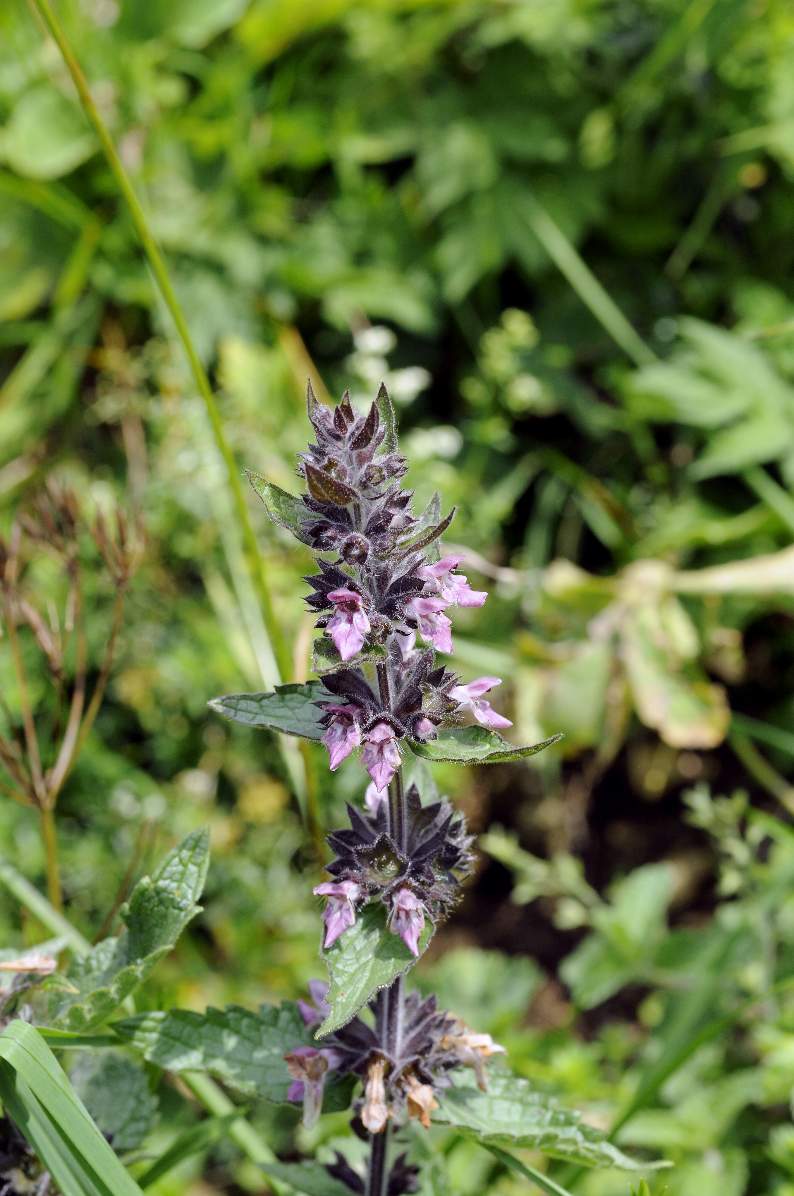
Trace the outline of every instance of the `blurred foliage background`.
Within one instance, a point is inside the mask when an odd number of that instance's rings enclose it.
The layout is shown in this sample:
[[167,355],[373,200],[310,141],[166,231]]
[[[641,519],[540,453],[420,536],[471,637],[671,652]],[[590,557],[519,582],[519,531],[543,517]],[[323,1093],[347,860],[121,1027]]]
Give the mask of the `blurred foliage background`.
[[[509,0],[61,0],[59,12],[164,252],[238,462],[294,490],[293,456],[305,441],[304,382],[369,400],[383,377],[394,397],[419,499],[437,489],[459,512],[447,543],[465,545],[469,576],[492,591],[488,617],[458,617],[459,670],[505,677],[505,706],[523,743],[563,729],[564,745],[531,764],[437,775],[487,835],[478,876],[418,976],[471,1022],[501,1038],[520,1071],[606,1125],[625,1119],[619,1141],[663,1154],[676,1165],[652,1181],[653,1196],[794,1195],[794,1071],[793,936],[794,487],[794,10],[783,0]],[[59,795],[56,821],[65,906],[90,937],[111,924],[132,880],[186,830],[209,824],[214,854],[203,916],[147,989],[147,1001],[193,1007],[294,996],[317,970],[319,837],[364,788],[354,764],[331,779],[323,759],[225,725],[205,710],[214,694],[273,683],[274,651],[246,571],[226,476],[205,415],[122,203],[55,48],[22,0],[0,10],[0,518],[9,542],[47,485],[73,490],[81,515],[67,555],[29,528],[18,546],[20,593],[50,628],[75,622],[65,559],[79,560],[86,685],[101,684],[119,576],[103,565],[95,520],[122,509],[137,552],[102,704]],[[249,503],[295,679],[308,671],[312,628],[300,601],[308,558],[267,522],[253,492]],[[39,735],[58,742],[61,701],[80,673],[71,649],[56,665],[30,620],[18,634]],[[159,1196],[265,1190],[261,1177],[220,1144],[151,1189]],[[525,1190],[486,1154],[458,1141],[428,1191],[508,1194]],[[0,807],[2,853],[33,881],[46,883],[39,813],[4,797]],[[0,728],[8,743],[21,734],[19,679],[7,635],[0,645]],[[196,1114],[162,1086],[131,1149],[168,1134],[155,1109],[187,1122]],[[0,892],[2,944],[36,940],[40,928]],[[627,1196],[625,1176],[565,1177],[583,1196]],[[295,1119],[254,1111],[277,1149],[292,1150]]]

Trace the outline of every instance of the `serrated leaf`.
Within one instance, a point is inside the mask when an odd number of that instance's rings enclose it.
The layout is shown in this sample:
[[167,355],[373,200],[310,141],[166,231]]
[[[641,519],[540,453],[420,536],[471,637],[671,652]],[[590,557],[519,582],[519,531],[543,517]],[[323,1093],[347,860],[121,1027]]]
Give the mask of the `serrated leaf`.
[[332,1177],[320,1162],[301,1162],[288,1164],[278,1163],[264,1164],[261,1169],[268,1175],[287,1183],[298,1192],[308,1196],[350,1196],[350,1187]]
[[383,447],[386,453],[394,452],[398,448],[397,424],[394,407],[385,385],[381,382],[376,399],[376,404],[380,420],[385,426],[386,431],[383,443]]
[[208,1072],[246,1096],[256,1096],[283,1103],[292,1080],[283,1057],[288,1052],[312,1042],[295,1003],[284,1003],[279,1006],[263,1006],[257,1011],[235,1006],[218,1009],[210,1007],[203,1013],[181,1010],[145,1013],[114,1023],[114,1029],[150,1062],[165,1070],[176,1072],[191,1070]]
[[150,1092],[146,1073],[138,1062],[117,1051],[81,1052],[70,1072],[71,1082],[94,1121],[115,1150],[121,1152],[132,1150],[139,1146],[152,1127],[157,1109],[157,1098]]
[[253,471],[246,469],[246,474],[251,485],[262,501],[268,515],[273,522],[289,531],[304,543],[309,543],[308,539],[301,529],[303,523],[311,518],[311,513],[305,506],[301,498],[290,494]]
[[189,835],[172,851],[152,878],[145,877],[136,885],[122,918],[125,926],[120,935],[103,940],[82,957],[73,959],[58,988],[49,992],[42,987],[35,999],[44,1005],[40,1021],[76,1031],[83,1031],[102,1023],[149,974],[159,959],[173,947],[180,933],[200,909],[197,903],[204,886],[209,858],[209,836],[203,829]]
[[532,756],[562,739],[559,733],[531,746],[514,746],[495,732],[479,726],[449,728],[440,731],[436,739],[423,743],[413,742],[411,748],[417,755],[434,762],[449,762],[467,765],[509,762]]
[[579,1113],[561,1106],[552,1098],[538,1091],[525,1079],[503,1072],[491,1071],[487,1092],[460,1082],[438,1094],[439,1108],[433,1115],[433,1121],[447,1124],[487,1144],[513,1146],[538,1150],[551,1157],[590,1167],[618,1167],[632,1172],[666,1165],[641,1163],[631,1159],[607,1139],[603,1132],[583,1123]]
[[[244,1096],[264,1098],[277,1103],[284,1103],[292,1080],[283,1056],[298,1047],[312,1045],[311,1031],[307,1029],[295,1004],[286,1002],[278,1006],[263,1006],[257,1011],[231,1005],[223,1009],[208,1008],[204,1013],[181,1010],[145,1013],[113,1023],[115,1031],[148,1061],[163,1069],[177,1073],[190,1070],[208,1072]],[[348,1107],[350,1085],[345,1079],[327,1084],[324,1105],[327,1112]]]
[[312,681],[304,684],[289,684],[276,687],[275,692],[231,694],[215,698],[208,703],[211,709],[226,718],[250,727],[265,728],[300,737],[319,741],[325,731],[320,722],[322,711],[314,704],[320,700],[331,700],[331,696],[320,681]]
[[[416,959],[399,937],[388,929],[386,908],[380,903],[372,903],[364,908],[354,923],[323,955],[328,967],[330,984],[326,1000],[332,1010],[315,1034],[319,1039],[348,1023],[364,1005],[381,989],[388,986],[415,963]],[[420,955],[424,953],[436,929],[428,918],[419,943]]]

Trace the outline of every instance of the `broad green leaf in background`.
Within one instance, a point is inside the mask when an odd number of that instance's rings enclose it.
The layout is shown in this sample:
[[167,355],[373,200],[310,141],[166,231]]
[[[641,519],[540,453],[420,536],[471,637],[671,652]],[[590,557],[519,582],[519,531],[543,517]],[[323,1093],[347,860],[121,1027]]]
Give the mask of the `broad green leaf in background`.
[[78,106],[48,82],[32,88],[17,101],[6,127],[0,135],[0,154],[19,174],[35,179],[55,179],[67,174],[89,158],[97,149],[97,141]]
[[483,727],[469,726],[441,730],[436,739],[423,743],[412,743],[412,750],[418,755],[433,762],[449,762],[467,765],[509,762],[532,756],[557,742],[563,737],[558,733],[534,745],[521,747],[512,745],[500,735]]
[[[323,955],[329,971],[330,985],[326,1000],[332,1009],[315,1034],[320,1038],[345,1025],[381,989],[389,985],[415,963],[415,958],[401,938],[387,929],[387,913],[381,902],[373,902],[361,911],[352,927],[345,931]],[[426,950],[435,928],[428,918],[419,942],[420,955]]]
[[439,961],[426,970],[419,982],[424,992],[437,994],[440,1008],[447,1008],[469,1025],[497,1037],[522,1019],[541,983],[543,973],[531,959],[473,947],[458,947],[446,951]]
[[602,1132],[582,1122],[580,1114],[562,1107],[552,1098],[537,1091],[527,1080],[501,1072],[491,1071],[487,1092],[458,1083],[438,1094],[440,1107],[433,1115],[434,1120],[451,1126],[486,1143],[522,1147],[538,1150],[549,1156],[591,1167],[617,1167],[633,1171],[650,1169],[661,1164],[644,1164],[631,1159],[606,1139]]
[[315,703],[319,700],[330,700],[331,696],[320,681],[311,681],[304,684],[289,684],[276,687],[275,692],[225,695],[209,701],[210,708],[224,717],[247,726],[265,728],[308,739],[321,740],[324,730],[320,722],[322,711]]
[[609,904],[597,904],[589,914],[595,930],[562,963],[560,973],[581,1008],[590,1008],[599,1004],[628,983],[641,980],[653,965],[666,933],[668,908],[673,894],[674,874],[668,863],[644,865],[611,887]]
[[32,1146],[64,1196],[142,1196],[140,1187],[129,1175],[91,1118],[49,1049],[35,1029],[27,1023],[15,1020],[0,1035],[0,1096],[5,1112]]
[[564,660],[556,667],[542,669],[535,714],[541,725],[539,729],[558,729],[565,739],[562,750],[568,755],[578,755],[583,748],[598,746],[605,737],[604,725],[607,711],[607,697],[614,670],[614,652],[611,644],[601,641],[584,641],[573,653],[569,659]]
[[123,1152],[137,1148],[153,1126],[158,1106],[157,1098],[150,1092],[146,1073],[140,1063],[121,1052],[100,1050],[95,1052],[80,1052],[70,1071],[70,1079],[82,1101],[104,1135],[116,1151]]
[[64,975],[52,978],[53,986],[36,997],[42,1004],[40,1020],[71,1030],[86,1030],[103,1022],[148,975],[160,958],[171,950],[183,929],[199,911],[198,901],[204,886],[209,859],[209,835],[204,829],[190,834],[168,856],[152,878],[145,877],[135,887],[128,904],[122,912],[124,928],[119,936],[105,939],[83,956],[73,959]]
[[[144,1013],[114,1023],[115,1031],[148,1061],[165,1070],[176,1072],[193,1071],[208,1072],[244,1096],[255,1096],[279,1103],[284,1103],[292,1080],[283,1056],[298,1047],[310,1045],[312,1040],[295,1003],[283,1003],[278,1007],[262,1006],[257,1012],[233,1005],[222,1009],[208,1008],[204,1013],[182,1010]],[[325,1107],[327,1111],[346,1107],[349,1102],[349,1083],[333,1081],[326,1086]]]
[[301,1162],[299,1163],[275,1163],[264,1165],[262,1169],[268,1175],[287,1183],[298,1192],[308,1196],[350,1196],[350,1187],[332,1177],[320,1162]]
[[707,680],[694,657],[698,639],[680,603],[675,597],[668,595],[628,610],[622,623],[621,632],[625,669],[636,710],[642,722],[658,732],[661,738],[673,748],[713,748],[724,740],[730,721],[730,712],[724,688]]
[[751,466],[777,460],[789,453],[794,442],[794,421],[791,414],[794,391],[756,345],[719,327],[690,317],[679,321],[682,337],[669,362],[648,364],[633,374],[629,386],[629,400],[636,415],[652,420],[671,421],[709,430],[701,451],[691,466],[691,476],[701,479],[744,470]]

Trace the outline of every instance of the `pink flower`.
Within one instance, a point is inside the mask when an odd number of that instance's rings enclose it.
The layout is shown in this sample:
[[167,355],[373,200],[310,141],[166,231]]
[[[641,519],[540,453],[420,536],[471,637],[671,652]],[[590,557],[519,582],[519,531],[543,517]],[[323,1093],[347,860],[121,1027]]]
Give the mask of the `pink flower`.
[[330,1007],[326,999],[329,987],[328,983],[315,979],[308,981],[310,1000],[299,999],[297,1002],[298,1008],[305,1025],[310,1027],[323,1021],[330,1011]]
[[303,1121],[306,1128],[311,1128],[317,1121],[322,1109],[324,1088],[327,1072],[339,1066],[342,1058],[340,1054],[332,1049],[319,1049],[311,1047],[299,1047],[283,1056],[293,1080],[287,1091],[288,1101],[303,1101]]
[[421,597],[413,598],[406,608],[408,615],[417,620],[421,636],[439,650],[448,654],[452,652],[451,626],[451,620],[442,613],[448,605],[447,601],[439,597]]
[[449,692],[450,698],[459,703],[461,708],[469,709],[479,723],[491,729],[495,729],[512,726],[512,722],[493,710],[489,702],[485,700],[482,695],[502,683],[498,677],[484,676],[465,685],[454,686]]
[[328,598],[335,606],[335,612],[329,620],[326,629],[330,635],[343,661],[347,661],[356,656],[363,646],[370,629],[370,622],[364,609],[361,595],[347,588],[342,588],[328,593]]
[[393,729],[386,722],[380,722],[366,735],[362,755],[362,761],[370,776],[378,789],[385,789],[391,781],[401,764],[400,752]]
[[361,888],[356,882],[347,880],[339,882],[324,882],[313,889],[314,895],[327,897],[324,914],[325,932],[324,947],[328,948],[349,928],[355,923],[355,903],[361,895]]
[[416,639],[416,633],[413,631],[398,631],[396,633],[396,640],[403,663],[407,662],[412,655],[415,649]]
[[421,716],[415,722],[413,728],[413,734],[415,738],[422,740],[435,737],[437,733],[436,725],[428,718]]
[[390,930],[400,936],[413,955],[418,957],[419,953],[418,946],[419,938],[424,927],[425,919],[424,908],[421,902],[410,889],[403,887],[397,891],[393,899],[390,923]]
[[326,704],[323,709],[335,716],[323,735],[321,740],[329,752],[329,770],[334,771],[361,742],[361,732],[358,720],[359,708],[351,704],[342,705]]
[[388,798],[388,787],[379,788],[372,780],[366,790],[364,799],[366,807],[371,815],[375,815],[383,802]]
[[462,558],[451,554],[430,565],[419,568],[419,575],[426,581],[430,593],[438,593],[448,604],[472,607],[478,607],[483,605],[488,595],[486,591],[475,591],[470,588],[466,575],[454,573]]

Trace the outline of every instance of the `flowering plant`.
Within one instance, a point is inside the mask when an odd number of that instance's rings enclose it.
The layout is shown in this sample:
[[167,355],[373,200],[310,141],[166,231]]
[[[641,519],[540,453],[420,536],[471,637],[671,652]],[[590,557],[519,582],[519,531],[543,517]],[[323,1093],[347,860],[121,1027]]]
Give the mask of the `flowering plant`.
[[412,512],[412,492],[401,485],[408,465],[398,451],[393,408],[384,386],[366,413],[356,413],[347,394],[333,410],[319,404],[308,385],[308,414],[317,439],[300,457],[298,471],[306,489],[296,498],[254,474],[250,477],[270,516],[314,550],[318,571],[307,579],[319,634],[314,661],[319,681],[278,687],[274,693],[228,695],[211,703],[219,713],[251,726],[270,727],[322,742],[331,772],[356,752],[368,779],[361,806],[348,805],[349,825],[327,836],[334,855],[314,893],[324,899],[323,954],[330,976],[310,983],[310,999],[297,1002],[289,1036],[282,1036],[285,1099],[301,1104],[307,1127],[352,1089],[353,1129],[370,1143],[365,1176],[338,1153],[309,1183],[305,1164],[272,1166],[268,1169],[309,1193],[334,1179],[334,1191],[396,1196],[418,1190],[418,1170],[403,1149],[392,1158],[390,1139],[409,1139],[414,1126],[451,1125],[491,1143],[543,1146],[547,1153],[587,1163],[632,1165],[613,1145],[500,1068],[489,1078],[485,1063],[504,1049],[427,998],[405,991],[405,974],[425,950],[437,926],[453,910],[472,861],[472,841],[461,813],[436,793],[426,761],[445,760],[466,764],[513,760],[532,755],[560,737],[527,747],[513,747],[498,732],[512,724],[486,698],[501,680],[489,675],[464,683],[448,666],[453,647],[451,614],[455,606],[481,607],[488,593],[471,588],[457,555],[439,555],[438,543],[455,512],[442,519],[437,495],[421,515]]

